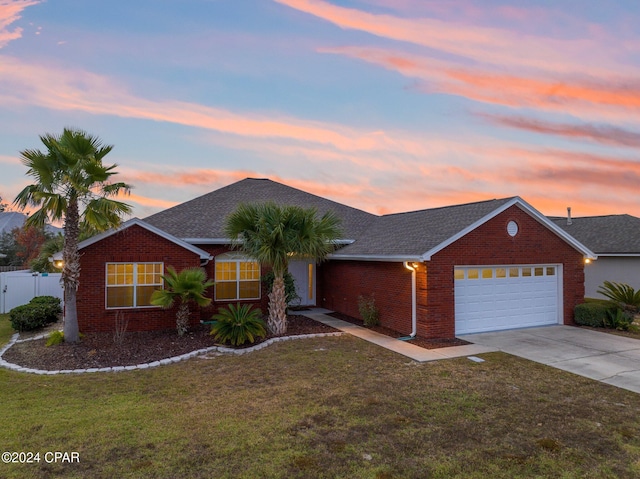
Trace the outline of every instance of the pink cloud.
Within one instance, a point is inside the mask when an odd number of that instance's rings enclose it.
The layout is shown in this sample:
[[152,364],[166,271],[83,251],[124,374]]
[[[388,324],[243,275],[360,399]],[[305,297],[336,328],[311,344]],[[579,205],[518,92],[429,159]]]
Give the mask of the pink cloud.
[[570,138],[586,139],[600,143],[617,146],[624,146],[636,148],[640,147],[640,133],[623,128],[616,127],[608,125],[584,125],[564,124],[521,117],[483,114],[478,115],[493,123],[532,132],[544,134],[550,134]]
[[420,149],[419,144],[408,139],[390,135],[383,131],[363,131],[340,125],[300,119],[277,114],[270,117],[264,115],[242,114],[202,105],[172,100],[155,101],[134,96],[123,86],[106,77],[85,71],[65,69],[57,70],[53,67],[25,63],[18,59],[7,56],[0,56],[0,87],[11,94],[0,93],[0,100],[9,104],[31,104],[58,110],[77,110],[95,114],[102,114],[180,124],[240,136],[256,138],[270,138],[318,144],[344,151],[359,152],[378,150],[390,151]]
[[[617,55],[617,51],[597,43],[587,36],[583,39],[570,39],[562,40],[525,34],[501,28],[478,26],[471,23],[465,23],[428,18],[404,18],[382,14],[374,14],[355,9],[337,6],[322,0],[276,0],[274,1],[325,20],[345,29],[364,31],[376,36],[426,47],[480,62],[507,67],[523,67],[564,72],[586,71],[590,73],[607,72],[603,65],[611,65],[611,58]],[[581,58],[589,59],[589,63],[580,61]],[[626,69],[624,65],[619,66]]]
[[17,27],[12,30],[7,29],[10,25],[21,18],[21,14],[24,9],[30,6],[40,3],[40,0],[4,0],[0,5],[0,49],[7,45],[11,41],[20,38],[22,35],[22,29]]
[[436,92],[462,96],[475,101],[513,107],[531,107],[544,110],[602,119],[621,120],[635,120],[640,106],[640,82],[636,79],[611,78],[598,80],[582,76],[561,77],[557,75],[549,77],[543,77],[536,74],[511,74],[498,72],[494,69],[489,70],[481,66],[466,67],[447,61],[378,48],[343,47],[318,49],[322,52],[345,55],[378,65],[407,77],[419,79],[423,81],[417,88],[428,93]]

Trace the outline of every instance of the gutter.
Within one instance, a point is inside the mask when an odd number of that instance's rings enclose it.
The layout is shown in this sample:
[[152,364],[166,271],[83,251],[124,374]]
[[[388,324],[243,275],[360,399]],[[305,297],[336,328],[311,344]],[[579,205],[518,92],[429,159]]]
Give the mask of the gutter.
[[407,261],[403,263],[405,268],[411,271],[411,290],[412,312],[412,331],[410,335],[405,337],[398,338],[399,340],[406,341],[414,339],[417,333],[417,306],[416,287],[417,267],[414,266]]

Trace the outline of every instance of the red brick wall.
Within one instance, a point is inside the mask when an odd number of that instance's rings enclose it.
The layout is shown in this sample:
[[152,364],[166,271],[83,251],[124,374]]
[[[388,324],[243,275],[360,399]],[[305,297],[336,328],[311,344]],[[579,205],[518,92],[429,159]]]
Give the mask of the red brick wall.
[[[455,337],[454,265],[563,264],[564,324],[573,324],[573,308],[584,300],[584,267],[582,255],[544,226],[515,205],[433,256],[430,262],[419,264],[417,274],[417,317],[418,335],[427,338],[451,338]],[[357,296],[374,293],[381,315],[381,324],[405,334],[411,332],[411,273],[400,263],[341,261],[328,261],[319,268],[319,305],[358,318]],[[506,226],[512,220],[518,222],[519,232],[515,237],[508,236]]]
[[[93,332],[110,332],[115,330],[115,318],[118,311],[128,320],[127,331],[138,331],[174,329],[176,308],[165,310],[158,308],[138,308],[106,309],[105,300],[105,265],[109,262],[163,262],[165,267],[172,266],[178,271],[188,267],[200,266],[201,262],[199,256],[137,225],[133,226],[81,250],[81,269],[80,286],[78,292],[78,316],[80,331],[84,333]],[[226,306],[228,302],[214,302],[209,306],[201,308],[191,304],[192,316],[191,326],[197,326],[200,320],[208,320],[222,307]],[[197,245],[214,256],[228,252],[229,248],[224,245]],[[267,314],[268,296],[263,284],[260,300],[248,302],[262,309],[263,313]],[[213,279],[215,275],[215,258],[204,267],[209,279]],[[212,286],[205,295],[210,298],[214,299],[214,290]],[[263,267],[261,273],[264,274],[268,269]]]
[[[563,264],[564,324],[573,324],[573,308],[584,300],[584,266],[582,254],[515,205],[433,256],[428,264],[427,281],[429,285],[427,298],[421,298],[418,319],[418,334],[422,336],[450,338],[455,335],[454,306],[454,279],[453,270],[455,265],[545,264]],[[508,236],[506,226],[512,220],[518,224],[519,230],[515,237]]]
[[358,295],[368,296],[374,294],[375,303],[379,310],[381,324],[404,334],[411,333],[411,272],[404,267],[402,263],[383,262],[329,261],[321,264],[318,270],[318,279],[317,302],[319,306],[357,318],[361,319],[358,309]]
[[[81,332],[114,332],[116,311],[120,311],[128,321],[128,331],[143,331],[175,328],[175,309],[165,310],[158,308],[146,308],[106,309],[105,299],[106,275],[105,270],[107,262],[164,262],[165,269],[171,265],[177,270],[201,265],[199,256],[137,225],[133,225],[126,229],[89,246],[81,250],[81,272],[77,303],[79,327]],[[200,320],[198,313],[192,315],[192,321],[194,325]]]

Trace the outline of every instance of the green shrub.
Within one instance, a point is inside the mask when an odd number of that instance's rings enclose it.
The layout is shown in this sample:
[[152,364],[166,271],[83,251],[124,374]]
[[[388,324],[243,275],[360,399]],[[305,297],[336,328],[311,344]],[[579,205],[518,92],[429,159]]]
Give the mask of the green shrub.
[[595,327],[603,327],[607,318],[607,311],[612,309],[610,305],[598,302],[588,302],[577,305],[574,310],[574,319],[577,324],[580,325]]
[[46,342],[46,346],[49,347],[51,346],[60,344],[64,342],[64,333],[61,331],[53,331],[49,336]]
[[[290,305],[296,301],[301,299],[297,294],[295,284],[295,280],[292,274],[287,271],[284,276],[285,290],[286,299],[287,305]],[[262,276],[261,280],[267,287],[267,293],[270,294],[272,289],[275,276],[272,270]]]
[[618,308],[614,309],[611,309],[607,311],[606,317],[604,322],[604,326],[608,328],[625,331],[629,329],[634,320],[633,315],[629,313]]
[[375,304],[375,298],[373,294],[369,297],[361,296],[363,295],[358,296],[358,309],[361,317],[365,326],[375,326],[379,324],[379,312]]
[[228,342],[236,346],[242,345],[247,342],[254,343],[256,339],[266,336],[265,324],[261,317],[262,315],[260,309],[252,309],[252,305],[239,303],[235,305],[231,304],[226,308],[220,308],[218,313],[211,318],[218,321],[212,325],[211,334],[214,335],[216,340],[224,343]]
[[35,330],[43,327],[58,320],[59,315],[62,311],[59,298],[48,296],[34,297],[28,304],[22,305],[12,309],[9,314],[13,329],[21,332]]
[[39,305],[26,304],[13,308],[9,313],[11,323],[14,330],[22,332],[35,330],[43,327],[49,324],[47,309],[45,306]]

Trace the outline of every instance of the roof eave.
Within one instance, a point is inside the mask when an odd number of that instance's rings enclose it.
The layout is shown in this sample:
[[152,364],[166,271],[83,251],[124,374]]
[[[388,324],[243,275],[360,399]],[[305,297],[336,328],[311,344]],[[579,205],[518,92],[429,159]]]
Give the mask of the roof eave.
[[[138,218],[133,218],[123,223],[117,228],[112,229],[96,235],[83,241],[78,244],[78,250],[85,248],[111,236],[128,228],[135,225],[139,226],[153,233],[190,251],[199,256],[201,260],[210,260],[214,257],[207,252],[150,224]],[[62,252],[58,252],[53,255],[53,259],[57,261],[62,259]]]
[[334,260],[368,261],[383,262],[422,262],[423,260],[420,255],[385,255],[349,254],[342,255],[338,254],[332,254],[327,256],[327,259]]

